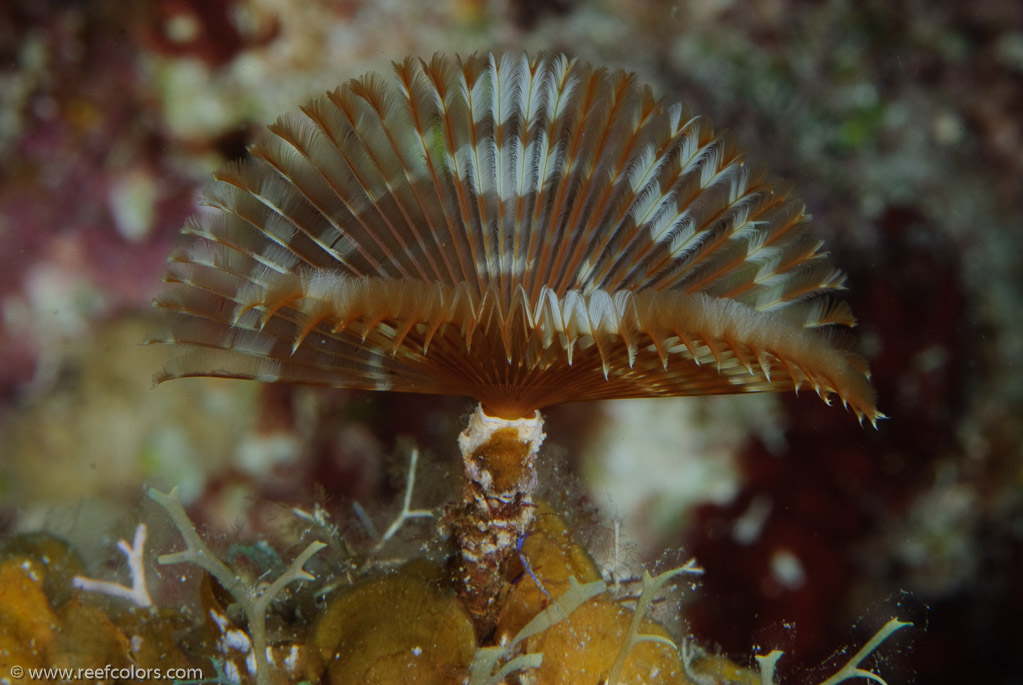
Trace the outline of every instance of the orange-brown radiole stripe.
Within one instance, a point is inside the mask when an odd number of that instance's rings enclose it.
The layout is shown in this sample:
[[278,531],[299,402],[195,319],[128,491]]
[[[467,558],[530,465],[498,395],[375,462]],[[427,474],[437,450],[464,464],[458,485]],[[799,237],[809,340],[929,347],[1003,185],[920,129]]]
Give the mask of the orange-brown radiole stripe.
[[[860,417],[874,422],[879,418],[863,361],[853,353],[831,345],[822,333],[729,299],[667,291],[566,293],[562,298],[549,289],[533,304],[520,289],[509,303],[503,302],[495,286],[480,295],[466,285],[450,286],[404,279],[354,278],[330,271],[301,270],[288,274],[268,274],[256,299],[234,299],[238,317],[257,311],[261,328],[269,319],[290,320],[289,356],[276,360],[282,370],[294,369],[296,377],[315,376],[319,384],[371,388],[376,385],[347,383],[348,361],[358,357],[357,348],[378,352],[394,378],[389,390],[475,396],[497,415],[524,416],[553,403],[602,398],[729,393],[810,387],[826,399],[834,394]],[[216,348],[218,332],[211,326],[208,340],[201,337],[178,341]],[[503,384],[496,371],[530,374],[518,384]],[[223,309],[215,311],[190,310],[186,313],[216,322]],[[484,360],[501,362],[489,367]]]

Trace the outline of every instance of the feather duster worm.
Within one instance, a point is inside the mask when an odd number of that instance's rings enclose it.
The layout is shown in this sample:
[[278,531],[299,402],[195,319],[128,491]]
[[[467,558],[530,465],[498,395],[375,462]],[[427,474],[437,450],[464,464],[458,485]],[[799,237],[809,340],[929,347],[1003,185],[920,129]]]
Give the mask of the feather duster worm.
[[803,205],[748,168],[739,154],[679,104],[661,102],[631,76],[560,56],[511,54],[410,59],[395,65],[392,78],[368,74],[279,119],[251,148],[251,159],[221,170],[203,197],[205,208],[182,229],[191,238],[170,256],[166,288],[156,302],[172,314],[169,330],[153,341],[192,346],[192,351],[169,363],[158,380],[199,375],[330,385],[335,387],[468,395],[482,403],[461,441],[468,481],[462,516],[451,523],[462,550],[464,581],[485,603],[497,596],[482,578],[498,569],[531,522],[532,458],[543,436],[538,410],[555,403],[594,399],[787,390],[809,385],[826,400],[835,396],[862,420],[879,419],[864,360],[849,350],[841,330],[855,323],[847,306],[827,296],[843,286],[844,275],[826,261],[820,242],[805,233]]

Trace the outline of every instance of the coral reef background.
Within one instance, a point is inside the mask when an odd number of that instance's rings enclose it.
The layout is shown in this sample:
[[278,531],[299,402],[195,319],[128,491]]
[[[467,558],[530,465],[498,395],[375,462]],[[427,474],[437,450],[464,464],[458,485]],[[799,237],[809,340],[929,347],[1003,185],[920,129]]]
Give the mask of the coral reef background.
[[[683,609],[695,637],[745,664],[753,647],[786,649],[783,675],[809,682],[836,648],[857,643],[851,624],[880,625],[900,605],[920,627],[884,667],[890,682],[1019,682],[1023,580],[1023,323],[1016,315],[1023,289],[1023,6],[1010,0],[804,3],[787,0],[672,2],[639,1],[448,0],[444,2],[258,0],[10,1],[0,15],[0,533],[48,530],[71,540],[93,564],[111,561],[113,544],[136,526],[143,481],[165,488],[180,483],[182,499],[209,530],[266,535],[282,503],[306,506],[318,498],[340,513],[356,498],[370,512],[400,495],[401,435],[431,455],[435,494],[454,470],[454,437],[471,405],[467,400],[323,391],[210,380],[181,381],[150,388],[163,353],[138,345],[154,324],[150,307],[169,248],[212,169],[243,154],[254,128],[348,78],[406,56],[507,47],[559,51],[632,72],[729,133],[755,164],[789,181],[814,217],[813,228],[850,276],[850,300],[887,420],[875,432],[813,398],[751,397],[569,405],[548,412],[554,465],[578,481],[562,505],[619,519],[628,548],[613,549],[608,523],[585,532],[607,565],[656,559],[663,551],[695,556],[707,573]],[[418,496],[437,503],[426,476]]]

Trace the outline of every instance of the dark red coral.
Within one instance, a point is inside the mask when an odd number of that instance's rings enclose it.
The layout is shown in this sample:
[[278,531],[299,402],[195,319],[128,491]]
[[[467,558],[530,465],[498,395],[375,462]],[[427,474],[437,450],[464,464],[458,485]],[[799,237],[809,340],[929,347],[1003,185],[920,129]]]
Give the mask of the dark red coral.
[[229,62],[241,52],[247,48],[267,43],[278,35],[279,27],[275,21],[252,32],[242,31],[235,15],[239,3],[235,0],[161,0],[154,4],[145,33],[145,39],[150,48],[166,55],[180,57],[190,56],[200,58],[212,66],[219,67]]
[[[858,621],[869,602],[883,602],[886,598],[861,596],[863,577],[872,577],[872,587],[909,588],[910,582],[891,549],[879,552],[876,541],[912,500],[932,484],[935,461],[961,450],[956,423],[963,410],[966,372],[978,334],[968,317],[956,253],[912,208],[890,208],[878,221],[880,244],[872,250],[870,260],[841,259],[851,267],[852,305],[863,314],[859,335],[876,349],[871,362],[881,408],[891,417],[875,432],[854,430],[806,399],[785,398],[790,418],[784,454],[771,453],[762,443],[751,444],[740,457],[747,484],[737,500],[723,507],[709,505],[700,510],[686,547],[706,570],[704,585],[689,614],[696,636],[719,643],[733,657],[748,653],[750,643],[785,649],[784,667],[802,672],[809,683],[812,669],[829,657],[836,645],[850,642],[849,625]],[[772,560],[789,553],[799,561],[805,580],[787,587],[772,570]],[[736,535],[737,526],[753,509],[766,505],[768,512],[758,535],[747,541]],[[929,666],[922,661],[914,664],[921,682],[939,682],[922,676]]]

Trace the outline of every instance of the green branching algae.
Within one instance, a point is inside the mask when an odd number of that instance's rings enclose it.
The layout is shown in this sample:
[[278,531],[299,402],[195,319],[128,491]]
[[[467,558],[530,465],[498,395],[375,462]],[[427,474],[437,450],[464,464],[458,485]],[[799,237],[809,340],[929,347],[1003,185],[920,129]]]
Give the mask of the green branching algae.
[[310,543],[291,563],[284,572],[267,587],[249,585],[211,551],[198,534],[179,501],[176,487],[167,494],[150,487],[146,494],[165,510],[186,544],[186,550],[159,556],[158,561],[163,564],[191,563],[203,569],[216,579],[241,607],[247,619],[252,650],[255,657],[257,685],[272,685],[272,673],[267,654],[268,645],[265,624],[267,610],[285,587],[291,583],[316,579],[303,569],[304,564],[327,545],[318,541]]

